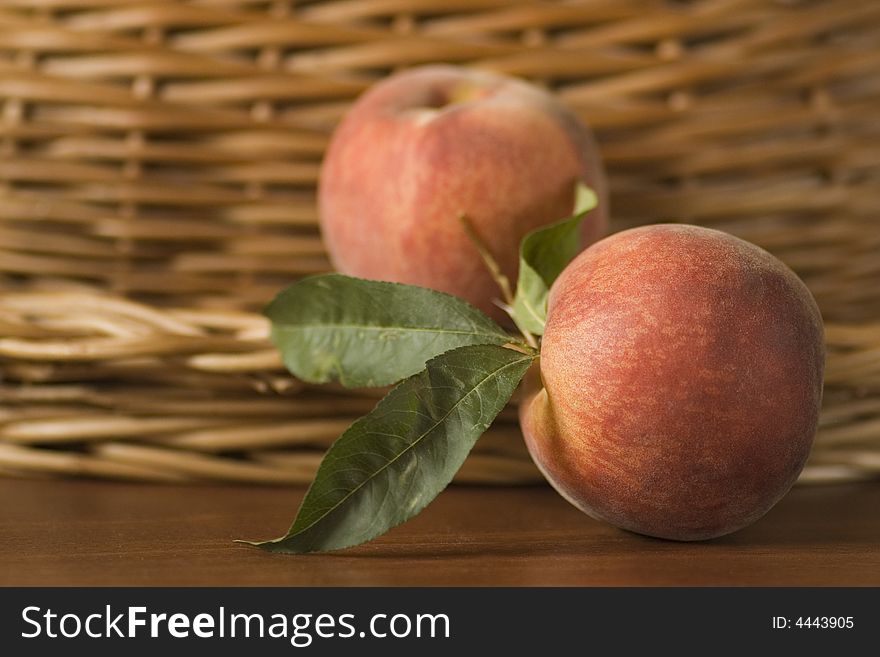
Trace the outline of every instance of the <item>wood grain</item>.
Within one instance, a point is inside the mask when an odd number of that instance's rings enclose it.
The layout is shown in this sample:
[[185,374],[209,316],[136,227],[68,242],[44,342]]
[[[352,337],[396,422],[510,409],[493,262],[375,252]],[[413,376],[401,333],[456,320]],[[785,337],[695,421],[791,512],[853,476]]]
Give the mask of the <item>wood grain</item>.
[[237,538],[269,538],[285,531],[304,490],[214,486],[164,486],[86,481],[0,479],[0,585],[269,585],[301,586],[356,585],[880,585],[880,484],[798,487],[764,519],[740,533],[706,543],[690,544],[661,541],[622,532],[587,518],[545,487],[514,488],[454,487],[443,493],[422,515],[369,545],[340,553],[294,557],[268,554],[231,542]]

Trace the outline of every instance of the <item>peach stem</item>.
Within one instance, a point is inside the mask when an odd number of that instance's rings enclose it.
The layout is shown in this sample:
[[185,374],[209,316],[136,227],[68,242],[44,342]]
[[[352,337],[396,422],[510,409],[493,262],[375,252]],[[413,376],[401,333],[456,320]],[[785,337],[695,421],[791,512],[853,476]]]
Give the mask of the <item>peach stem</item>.
[[470,218],[464,213],[460,213],[459,218],[467,234],[477,249],[484,263],[500,289],[504,300],[504,304],[498,304],[512,319],[528,345],[534,349],[538,349],[537,339],[529,332],[524,329],[518,322],[512,311],[514,303],[514,298],[508,277],[502,271],[497,261],[485,243],[478,234]]

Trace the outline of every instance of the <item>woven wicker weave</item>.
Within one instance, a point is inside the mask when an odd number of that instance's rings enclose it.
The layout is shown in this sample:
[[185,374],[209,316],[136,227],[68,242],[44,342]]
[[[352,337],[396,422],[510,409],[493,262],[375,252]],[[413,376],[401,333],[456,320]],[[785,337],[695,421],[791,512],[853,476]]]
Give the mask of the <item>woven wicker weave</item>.
[[[553,90],[594,128],[611,177],[613,230],[656,221],[688,221],[727,230],[767,248],[791,265],[810,286],[826,318],[829,349],[825,410],[814,456],[803,480],[832,481],[880,474],[880,225],[874,215],[880,204],[880,3],[858,0],[774,1],[764,0],[527,2],[523,0],[345,0],[308,2],[245,0],[3,0],[0,11],[0,472],[186,481],[213,480],[282,483],[309,481],[324,447],[376,397],[301,385],[284,374],[266,339],[266,323],[254,311],[295,277],[329,268],[317,231],[314,192],[322,153],[331,130],[354,97],[381,76],[401,67],[441,60],[524,76]],[[459,478],[473,482],[522,482],[536,479],[509,409],[470,459]]]

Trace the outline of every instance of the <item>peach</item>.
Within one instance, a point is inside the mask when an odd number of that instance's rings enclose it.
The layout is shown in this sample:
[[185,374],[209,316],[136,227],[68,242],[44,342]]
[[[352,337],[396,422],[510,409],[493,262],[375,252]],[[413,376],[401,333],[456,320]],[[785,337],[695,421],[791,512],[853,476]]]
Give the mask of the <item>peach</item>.
[[824,363],[823,325],[817,306],[802,280],[776,258],[756,246],[722,232],[693,226],[655,225],[620,232],[592,246],[575,258],[551,287],[540,365],[542,387],[521,406],[521,421],[530,454],[554,487],[570,502],[588,514],[624,529],[652,536],[680,540],[708,539],[730,533],[759,519],[791,488],[807,459],[815,433],[821,400]]
[[430,287],[462,297],[498,317],[493,301],[500,294],[459,218],[465,213],[512,283],[516,280],[520,239],[531,230],[569,215],[573,209],[575,181],[582,180],[598,193],[601,205],[584,221],[584,244],[597,240],[606,226],[605,181],[600,161],[589,130],[551,95],[524,81],[486,72],[449,66],[428,66],[401,72],[374,86],[357,101],[334,133],[323,164],[319,189],[320,218],[324,240],[335,268],[348,275]]

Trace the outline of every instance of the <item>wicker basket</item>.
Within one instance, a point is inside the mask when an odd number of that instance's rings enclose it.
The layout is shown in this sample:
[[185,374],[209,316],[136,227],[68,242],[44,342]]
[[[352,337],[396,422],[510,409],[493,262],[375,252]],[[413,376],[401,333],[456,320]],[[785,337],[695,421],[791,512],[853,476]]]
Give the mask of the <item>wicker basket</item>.
[[[333,127],[354,96],[389,71],[434,60],[466,64],[530,78],[551,89],[595,128],[610,173],[614,229],[660,221],[684,221],[719,227],[766,247],[790,264],[810,286],[826,318],[829,350],[825,406],[819,439],[804,481],[839,481],[880,474],[880,226],[874,216],[880,204],[880,3],[861,0],[702,0],[698,1],[612,0],[533,2],[522,0],[189,0],[4,0],[0,10],[0,473],[78,475],[160,481],[308,482],[326,445],[375,402],[375,395],[304,386],[285,375],[266,339],[266,322],[254,311],[296,276],[328,269],[316,225],[314,190],[323,150]],[[522,446],[511,409],[506,411],[469,460],[459,479],[474,482],[528,482],[538,477]]]

